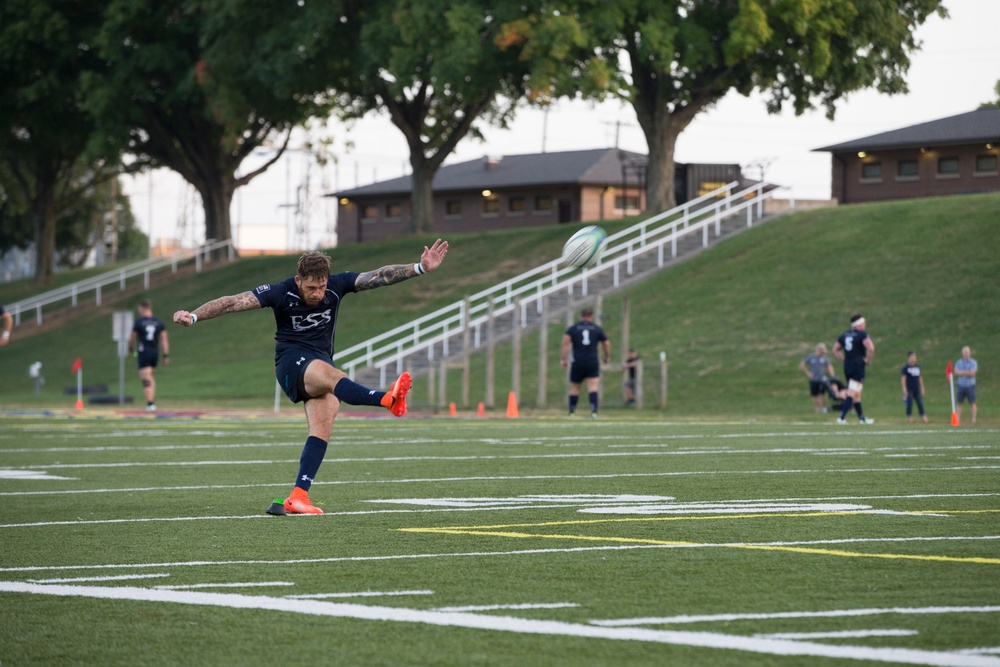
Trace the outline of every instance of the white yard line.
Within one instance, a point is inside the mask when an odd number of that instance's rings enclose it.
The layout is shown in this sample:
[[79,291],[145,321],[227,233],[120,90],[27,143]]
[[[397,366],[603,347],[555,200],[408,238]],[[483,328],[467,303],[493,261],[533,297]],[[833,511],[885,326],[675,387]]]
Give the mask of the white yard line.
[[708,632],[695,632],[606,627],[557,621],[528,619],[505,616],[386,607],[246,595],[102,586],[95,587],[56,585],[47,586],[22,582],[0,582],[0,590],[4,592],[209,606],[246,610],[250,609],[385,622],[401,622],[515,633],[624,641],[636,641],[714,649],[733,650],[772,655],[821,657],[946,667],[1000,667],[1000,658],[986,655],[912,649],[820,644],[811,642],[741,636]]
[[932,607],[907,607],[869,608],[815,611],[735,614],[687,615],[601,620],[593,620],[589,623],[605,627],[625,627],[643,625],[682,624],[710,622],[729,622],[745,620],[764,620],[816,618],[854,617],[893,614],[914,615],[968,613],[1000,613],[1000,606],[936,606]]
[[233,588],[256,587],[286,587],[295,586],[294,582],[273,581],[275,582],[237,582],[215,583],[205,583],[182,585],[160,585],[153,587],[158,590],[180,590],[195,589],[218,588]]
[[286,595],[285,598],[292,599],[322,599],[370,597],[387,597],[402,596],[433,595],[435,591],[429,590],[401,590],[397,591],[370,591],[329,593],[311,594]]
[[156,574],[143,574],[123,575],[69,578],[45,579],[29,579],[28,581],[32,583],[45,584],[68,583],[99,582],[160,578],[165,578],[171,576],[169,573],[158,573]]
[[894,629],[871,629],[865,630],[830,631],[826,632],[799,632],[777,633],[759,633],[752,636],[765,638],[799,640],[814,639],[833,639],[879,637],[912,636],[919,634],[916,630]]

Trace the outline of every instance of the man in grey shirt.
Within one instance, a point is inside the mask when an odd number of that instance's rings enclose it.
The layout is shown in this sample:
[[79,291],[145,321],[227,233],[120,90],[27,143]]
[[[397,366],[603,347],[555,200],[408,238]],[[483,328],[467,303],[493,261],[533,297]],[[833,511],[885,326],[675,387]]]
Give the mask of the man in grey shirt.
[[976,386],[977,362],[971,358],[971,351],[969,346],[964,346],[961,352],[963,357],[955,363],[953,368],[956,379],[956,410],[957,416],[960,422],[963,401],[968,400],[971,412],[971,421],[974,425],[977,419]]
[[814,412],[819,413],[827,412],[826,402],[827,382],[830,377],[834,376],[834,370],[832,364],[826,354],[826,345],[820,342],[816,347],[815,353],[807,355],[800,364],[800,368],[809,379],[809,388],[814,404]]

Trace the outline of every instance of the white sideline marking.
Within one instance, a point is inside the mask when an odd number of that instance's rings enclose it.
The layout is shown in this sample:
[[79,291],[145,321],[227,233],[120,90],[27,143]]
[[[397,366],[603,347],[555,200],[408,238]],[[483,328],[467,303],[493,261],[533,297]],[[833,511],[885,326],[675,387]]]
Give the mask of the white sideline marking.
[[92,582],[114,581],[157,578],[162,578],[172,576],[167,573],[159,573],[157,574],[144,574],[122,575],[109,576],[87,577],[46,579],[29,579],[28,581],[32,583],[44,584],[67,583]]
[[[5,469],[0,469],[0,479],[31,480],[74,480],[78,478],[55,476],[43,471],[21,468],[7,468]],[[30,466],[29,468],[36,468],[39,466]],[[57,466],[44,466],[47,467],[59,467]]]
[[434,595],[434,590],[401,590],[399,591],[380,591],[346,592],[337,593],[307,594],[288,595],[283,597],[291,599],[316,599],[339,598],[374,597],[408,596],[415,595]]
[[49,595],[154,602],[275,611],[339,618],[428,624],[443,627],[455,627],[527,634],[648,642],[716,649],[730,649],[770,655],[809,656],[927,665],[938,667],[1000,667],[1000,657],[927,650],[819,644],[808,642],[738,636],[719,633],[659,630],[636,628],[615,628],[548,620],[536,620],[511,617],[362,605],[232,594],[161,590],[129,587],[49,586],[20,582],[0,582],[0,591]]
[[216,583],[206,583],[183,585],[158,585],[153,588],[160,590],[175,590],[192,589],[215,588],[233,588],[256,587],[286,587],[296,585],[292,582],[275,581],[273,582],[238,582]]
[[802,632],[755,634],[755,637],[798,640],[803,639],[828,639],[851,638],[883,637],[898,636],[911,636],[919,634],[916,630],[892,629],[874,629],[870,630],[859,630],[816,632]]
[[381,556],[348,556],[305,559],[267,560],[184,561],[161,563],[136,563],[77,565],[0,567],[0,572],[60,571],[71,570],[161,568],[176,567],[200,567],[246,565],[278,565],[427,559],[434,558],[487,557],[578,553],[596,551],[618,551],[636,549],[685,549],[726,548],[754,546],[768,547],[773,546],[800,546],[834,544],[887,542],[989,540],[1000,539],[1000,534],[991,536],[939,537],[852,538],[827,540],[755,543],[749,542],[669,544],[648,544],[607,545],[582,547],[531,549],[503,551],[486,551],[419,554],[404,554]]
[[963,613],[1000,613],[1000,606],[951,606],[915,607],[872,608],[832,610],[811,612],[790,612],[670,616],[666,617],[648,617],[625,619],[593,620],[589,623],[606,627],[671,624],[680,624],[730,621],[844,617],[850,617],[893,614],[940,614]]
[[437,607],[432,611],[445,612],[460,612],[483,611],[512,610],[553,609],[564,608],[574,608],[580,606],[575,603],[524,603],[522,604],[473,605],[465,606],[443,607]]
[[[807,469],[707,471],[677,471],[642,473],[586,474],[572,475],[520,475],[412,478],[372,480],[364,479],[313,482],[313,486],[413,484],[480,481],[489,482],[505,481],[615,479],[729,475],[835,474],[936,472],[974,470],[1000,470],[1000,465],[894,468]],[[156,491],[205,490],[287,487],[287,481],[276,483],[229,485],[196,485],[161,487],[143,487],[65,490],[0,492],[0,496],[18,496]],[[992,496],[997,494],[979,494],[985,496]],[[883,496],[888,497],[907,497],[903,496]]]

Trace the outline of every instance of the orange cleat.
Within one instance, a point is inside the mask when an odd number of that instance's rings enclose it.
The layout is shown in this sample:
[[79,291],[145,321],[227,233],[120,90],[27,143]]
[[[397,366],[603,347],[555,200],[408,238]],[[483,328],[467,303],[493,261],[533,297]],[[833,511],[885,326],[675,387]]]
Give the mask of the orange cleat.
[[405,398],[412,386],[412,379],[409,372],[403,372],[399,377],[392,385],[382,401],[382,405],[388,409],[394,416],[401,417],[406,413],[407,407]]
[[284,507],[286,512],[292,514],[323,514],[323,510],[312,505],[307,492],[296,486],[289,497],[284,500]]

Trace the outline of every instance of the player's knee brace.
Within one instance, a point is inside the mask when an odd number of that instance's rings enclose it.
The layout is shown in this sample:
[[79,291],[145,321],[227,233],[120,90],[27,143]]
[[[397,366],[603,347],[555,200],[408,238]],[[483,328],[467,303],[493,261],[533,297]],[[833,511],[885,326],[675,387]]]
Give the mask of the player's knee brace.
[[152,386],[152,381],[147,379],[143,379],[142,378],[141,383],[143,387],[148,387]]

